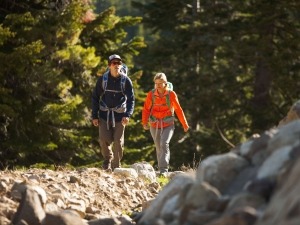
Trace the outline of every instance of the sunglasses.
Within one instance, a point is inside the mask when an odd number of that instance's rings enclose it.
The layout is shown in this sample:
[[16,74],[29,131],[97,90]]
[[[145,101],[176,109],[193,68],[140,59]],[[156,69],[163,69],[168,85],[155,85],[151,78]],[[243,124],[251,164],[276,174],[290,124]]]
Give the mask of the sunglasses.
[[119,62],[115,61],[116,62],[111,62],[112,65],[121,65],[123,63]]

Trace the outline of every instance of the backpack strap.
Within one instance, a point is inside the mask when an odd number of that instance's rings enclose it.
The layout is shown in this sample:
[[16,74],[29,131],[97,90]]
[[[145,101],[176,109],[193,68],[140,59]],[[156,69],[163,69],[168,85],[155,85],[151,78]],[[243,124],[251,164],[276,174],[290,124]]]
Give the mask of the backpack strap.
[[[126,77],[128,73],[128,69],[127,65],[123,63],[121,69],[120,67],[119,73],[121,77],[121,90],[123,95],[125,96],[126,79]],[[109,70],[107,70],[103,75],[102,83],[102,87],[104,91],[103,93],[105,93],[107,87],[108,77]]]
[[124,96],[126,96],[125,93],[126,78],[128,74],[128,69],[127,65],[123,63],[121,69],[120,67],[119,73],[121,76],[121,89]]
[[103,74],[102,83],[102,87],[104,91],[103,90],[103,95],[105,91],[106,91],[108,79],[108,75],[109,71],[107,71]]
[[[171,107],[170,96],[170,90],[168,90],[168,94],[166,96],[166,102],[168,107],[172,114],[171,116],[168,116],[162,119],[158,119],[153,116],[152,115],[153,108],[155,100],[155,89],[152,89],[151,94],[152,92],[152,104],[150,113],[149,118],[149,122],[151,123],[155,122],[156,124],[155,139],[156,139],[158,131],[159,123],[161,128],[163,123],[163,122],[170,123],[174,123],[174,112]],[[160,135],[162,135],[163,127],[160,132]]]
[[168,95],[166,96],[166,100],[167,104],[171,111],[171,107],[170,96],[170,90],[168,90]]
[[[168,90],[168,94],[166,96],[166,101],[169,108],[171,111],[171,107],[170,94],[170,90]],[[152,89],[152,105],[151,112],[153,107],[153,106],[155,98],[154,91],[155,93],[155,89]]]
[[[108,72],[105,72],[103,75],[102,82],[103,93],[102,96],[107,90],[108,74]],[[126,76],[122,74],[120,75],[121,77],[121,91],[124,96],[126,96],[125,94],[126,80]],[[110,90],[108,91],[112,91],[114,90]],[[120,91],[116,91],[114,92],[118,92]]]
[[121,74],[121,90],[123,95],[126,96],[125,93],[126,80],[126,76]]
[[[170,94],[170,90],[168,90],[168,94],[166,96],[166,101],[167,105],[169,108],[172,114],[172,116],[174,116],[174,112],[171,107]],[[153,109],[153,107],[155,100],[155,96],[154,92],[155,94],[155,89],[152,89],[152,104],[150,112],[150,115],[149,116],[151,117]]]

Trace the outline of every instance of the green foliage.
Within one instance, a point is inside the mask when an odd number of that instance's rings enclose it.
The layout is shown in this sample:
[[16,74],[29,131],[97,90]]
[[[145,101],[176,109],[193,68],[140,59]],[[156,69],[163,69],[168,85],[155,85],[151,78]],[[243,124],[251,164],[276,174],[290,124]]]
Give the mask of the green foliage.
[[[56,1],[52,1],[53,8],[34,1],[28,1],[21,5],[12,5],[0,27],[1,33],[0,40],[1,46],[0,61],[0,77],[3,81],[0,88],[1,95],[0,100],[1,113],[0,118],[1,137],[4,141],[0,144],[2,168],[20,165],[27,166],[38,163],[44,164],[65,165],[70,164],[78,166],[95,162],[98,158],[100,150],[93,138],[98,136],[91,127],[90,119],[91,97],[91,92],[96,83],[98,70],[106,67],[106,58],[112,53],[117,52],[126,58],[128,66],[132,67],[131,61],[134,54],[138,53],[137,49],[143,47],[143,39],[135,38],[127,42],[123,41],[126,36],[124,26],[131,26],[141,20],[137,18],[127,17],[122,18],[115,15],[113,8],[98,15],[91,16],[91,6],[77,0],[60,6],[56,5]],[[136,80],[140,76],[133,76]]]
[[167,185],[170,181],[171,180],[167,177],[159,176],[158,178],[157,176],[157,181],[160,185],[161,189]]
[[11,32],[9,28],[4,28],[2,24],[0,24],[0,46],[1,46],[9,39],[14,37],[16,35],[12,32]]

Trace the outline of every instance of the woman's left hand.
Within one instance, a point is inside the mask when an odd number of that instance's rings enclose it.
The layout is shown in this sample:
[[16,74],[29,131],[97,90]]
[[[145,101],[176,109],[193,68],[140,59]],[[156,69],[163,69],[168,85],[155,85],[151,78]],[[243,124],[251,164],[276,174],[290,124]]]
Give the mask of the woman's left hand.
[[187,128],[184,128],[184,132],[187,132],[189,129],[189,127],[185,127]]

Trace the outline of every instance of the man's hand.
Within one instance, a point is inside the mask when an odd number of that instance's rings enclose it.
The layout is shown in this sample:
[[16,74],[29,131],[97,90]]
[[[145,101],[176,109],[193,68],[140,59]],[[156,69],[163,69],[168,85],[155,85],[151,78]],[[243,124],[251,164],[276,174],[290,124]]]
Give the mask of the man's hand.
[[99,126],[99,120],[97,119],[93,119],[92,122],[94,126]]
[[129,117],[123,117],[122,120],[122,125],[124,125],[124,126],[128,124],[129,122]]

